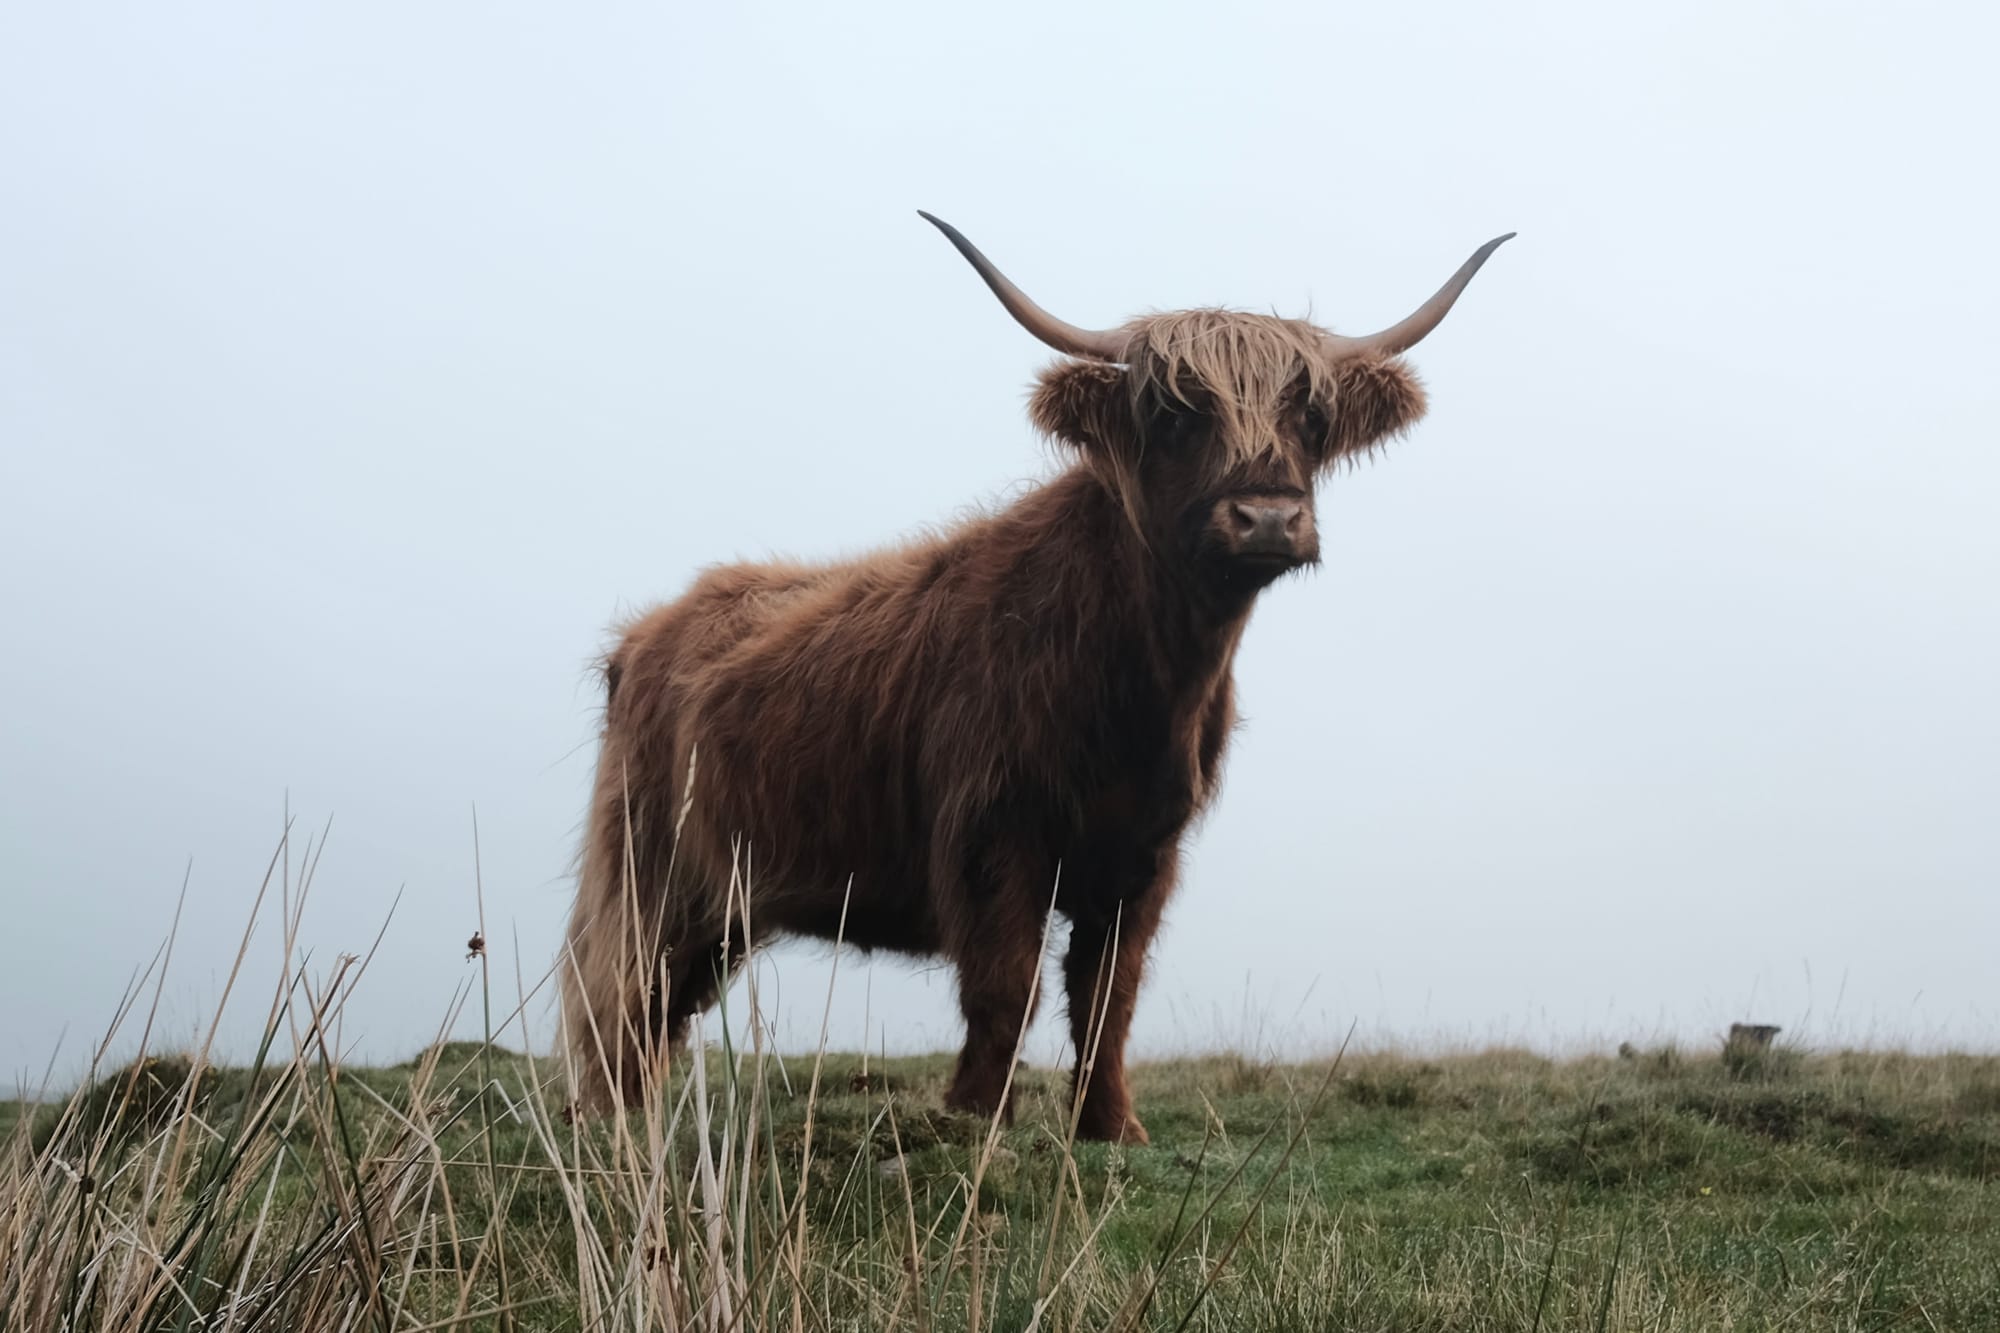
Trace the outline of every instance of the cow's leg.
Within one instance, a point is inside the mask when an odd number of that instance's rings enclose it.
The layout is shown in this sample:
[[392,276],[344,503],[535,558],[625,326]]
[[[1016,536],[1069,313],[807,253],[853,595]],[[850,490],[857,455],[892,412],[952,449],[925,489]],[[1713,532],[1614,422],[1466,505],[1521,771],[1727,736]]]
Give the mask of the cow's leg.
[[732,941],[726,957],[720,941],[711,939],[697,946],[682,945],[654,961],[650,975],[639,977],[637,968],[626,993],[643,998],[643,1013],[636,1003],[625,1020],[607,1070],[619,1104],[632,1107],[641,1103],[648,1084],[660,1076],[668,1059],[683,1050],[693,1018],[713,1005],[719,993],[724,966],[732,977],[747,952],[741,941]]
[[630,898],[609,890],[594,894],[592,903],[580,902],[572,920],[565,969],[564,1023],[571,1056],[576,1107],[589,1112],[610,1111],[634,1101],[657,1061],[656,1039],[659,1029],[657,928],[650,923],[638,927]]
[[974,896],[952,933],[952,950],[957,968],[961,1008],[966,1026],[966,1039],[944,1102],[950,1109],[984,1115],[999,1112],[1011,1122],[1011,1095],[1005,1095],[1021,1032],[1032,1015],[1047,905],[1038,903],[1028,877],[1021,876],[992,894]]
[[576,1101],[582,1109],[597,1112],[638,1105],[645,1090],[656,1077],[667,1052],[660,1042],[662,1007],[658,963],[650,971],[635,960],[607,967],[607,975],[600,979],[600,998],[573,1018],[588,1027],[578,1045],[579,1083]]
[[692,948],[684,948],[668,962],[665,1012],[658,1028],[659,1038],[668,1052],[679,1052],[684,1046],[693,1018],[714,1005],[721,993],[723,981],[736,975],[747,954],[746,942],[734,937],[725,950],[720,940],[711,940]]
[[1143,1144],[1149,1141],[1145,1129],[1133,1112],[1124,1063],[1125,1047],[1149,946],[1159,923],[1162,894],[1148,893],[1127,901],[1111,915],[1084,914],[1074,922],[1064,967],[1071,1034],[1078,1058],[1072,1089],[1081,1096],[1077,1131],[1079,1138]]

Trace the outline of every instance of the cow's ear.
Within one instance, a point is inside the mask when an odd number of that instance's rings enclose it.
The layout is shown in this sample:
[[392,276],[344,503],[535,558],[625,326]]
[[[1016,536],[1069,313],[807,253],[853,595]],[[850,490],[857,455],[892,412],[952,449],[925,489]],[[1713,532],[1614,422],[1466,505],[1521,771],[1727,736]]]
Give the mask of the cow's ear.
[[1360,452],[1410,429],[1427,411],[1427,398],[1418,377],[1401,360],[1366,358],[1340,362],[1334,368],[1334,389],[1330,433],[1325,457],[1328,462]]
[[1040,432],[1102,462],[1122,457],[1131,451],[1132,410],[1125,368],[1096,361],[1063,360],[1042,372],[1028,408],[1031,421]]

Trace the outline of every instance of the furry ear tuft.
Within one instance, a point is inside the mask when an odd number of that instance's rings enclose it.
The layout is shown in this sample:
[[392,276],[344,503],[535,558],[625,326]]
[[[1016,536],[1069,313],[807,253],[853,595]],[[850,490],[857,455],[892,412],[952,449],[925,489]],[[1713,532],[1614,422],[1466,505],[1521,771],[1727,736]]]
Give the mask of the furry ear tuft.
[[1328,455],[1329,461],[1364,451],[1411,428],[1427,411],[1427,397],[1415,373],[1398,359],[1366,359],[1339,363],[1335,368],[1334,406]]
[[1119,452],[1121,441],[1130,434],[1131,406],[1125,368],[1099,362],[1066,359],[1050,366],[1041,374],[1029,406],[1029,418],[1037,430],[1088,455],[1102,457]]

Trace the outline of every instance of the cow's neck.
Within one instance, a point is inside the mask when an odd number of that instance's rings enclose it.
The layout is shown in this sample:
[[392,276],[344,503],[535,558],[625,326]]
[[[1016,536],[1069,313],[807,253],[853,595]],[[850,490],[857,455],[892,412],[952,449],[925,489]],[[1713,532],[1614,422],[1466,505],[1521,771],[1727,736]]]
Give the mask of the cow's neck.
[[1104,559],[1075,565],[1065,574],[1088,585],[1072,604],[1095,608],[1089,622],[1077,628],[1109,662],[1146,664],[1155,687],[1170,700],[1175,712],[1207,698],[1231,668],[1235,651],[1254,604],[1254,596],[1233,595],[1205,585],[1170,552],[1157,549],[1142,539],[1118,499],[1080,468],[1051,485],[1063,512],[1057,521],[1076,525],[1069,530],[1086,534]]

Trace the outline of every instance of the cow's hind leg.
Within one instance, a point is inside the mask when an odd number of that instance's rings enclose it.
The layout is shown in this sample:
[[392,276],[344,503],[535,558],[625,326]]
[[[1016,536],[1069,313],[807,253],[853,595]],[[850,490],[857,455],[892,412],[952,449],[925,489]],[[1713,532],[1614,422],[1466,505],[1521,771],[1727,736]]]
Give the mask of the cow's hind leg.
[[647,1090],[661,1077],[669,1060],[684,1050],[693,1018],[716,1003],[724,976],[733,974],[747,952],[740,941],[733,941],[726,954],[719,940],[708,940],[698,947],[681,946],[655,958],[649,970],[628,964],[618,992],[632,997],[609,1025],[598,1019],[605,1049],[592,1052],[597,1057],[584,1086],[597,1094],[578,1098],[589,1109],[609,1109],[612,1105],[635,1106],[643,1104]]
[[650,924],[643,929],[634,926],[630,899],[599,891],[581,900],[572,919],[564,971],[563,1025],[570,1054],[574,1101],[579,1109],[591,1112],[610,1111],[635,1099],[657,1059],[653,1041],[659,1025],[651,1000],[657,956]]
[[694,1018],[714,1005],[721,994],[725,981],[735,977],[749,950],[742,939],[732,939],[726,949],[720,940],[710,940],[699,946],[681,948],[668,963],[664,1012],[658,1023],[659,1038],[669,1052],[678,1052],[685,1047],[689,1028]]
[[637,1104],[663,1057],[656,1040],[660,1027],[656,985],[650,986],[645,967],[633,962],[608,963],[594,956],[587,961],[595,970],[586,981],[573,985],[573,997],[566,1001],[564,1020],[569,1032],[575,1083],[574,1098],[579,1110],[605,1112]]

